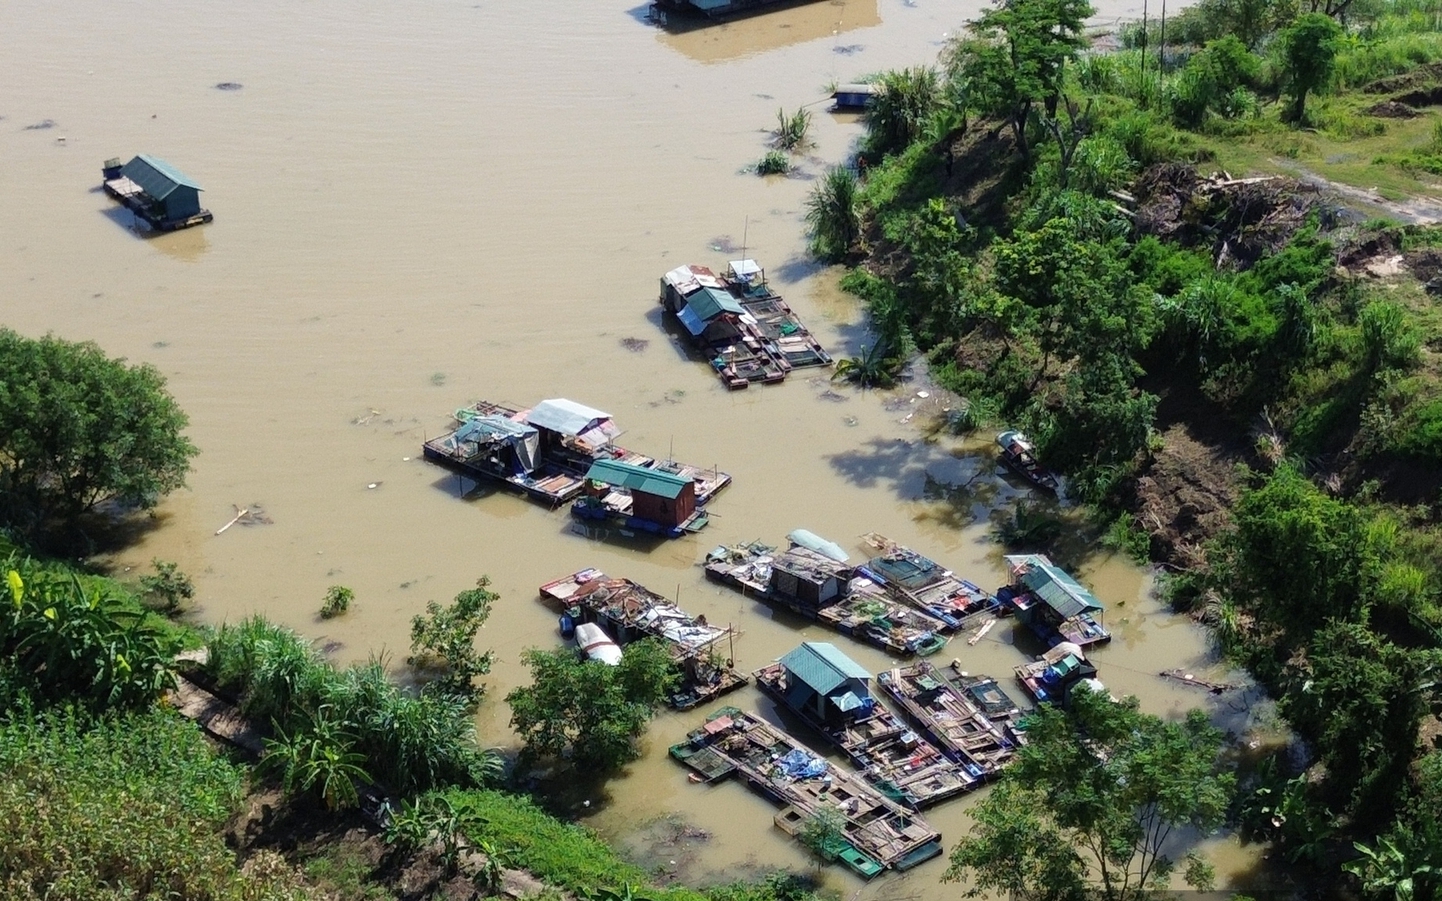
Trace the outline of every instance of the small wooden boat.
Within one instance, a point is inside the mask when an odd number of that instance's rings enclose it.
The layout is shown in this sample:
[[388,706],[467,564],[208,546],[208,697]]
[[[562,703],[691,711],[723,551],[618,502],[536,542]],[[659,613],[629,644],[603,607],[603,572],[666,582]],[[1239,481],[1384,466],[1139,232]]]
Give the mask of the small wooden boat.
[[999,434],[996,440],[1002,462],[1037,488],[1054,493],[1059,489],[1059,478],[1039,463],[1035,456],[1034,447],[1024,434],[1015,430],[1008,430]]

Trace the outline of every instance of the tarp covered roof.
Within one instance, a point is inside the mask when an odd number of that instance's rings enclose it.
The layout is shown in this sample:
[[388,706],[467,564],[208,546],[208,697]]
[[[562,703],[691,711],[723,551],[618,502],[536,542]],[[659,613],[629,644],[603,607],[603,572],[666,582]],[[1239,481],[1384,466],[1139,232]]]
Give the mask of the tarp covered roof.
[[1085,612],[1103,610],[1103,604],[1077,581],[1050,561],[1045,555],[1010,555],[1005,558],[1015,579],[1064,619],[1073,617]]
[[678,319],[693,337],[698,336],[704,332],[708,324],[701,319],[691,307],[685,306],[680,309],[677,314]]
[[454,432],[457,441],[482,441],[486,440],[518,438],[535,433],[535,428],[496,414],[491,414],[474,418],[466,422]]
[[787,671],[819,694],[826,695],[853,679],[870,680],[871,674],[833,645],[826,642],[806,642],[782,658],[780,662]]
[[591,466],[586,475],[587,479],[637,492],[673,499],[679,496],[688,485],[695,485],[690,479],[646,467],[609,460],[598,460]]
[[576,436],[588,431],[598,421],[611,419],[609,414],[566,399],[547,399],[539,403],[526,414],[527,423],[563,434]]
[[134,158],[122,168],[122,174],[141,187],[146,194],[157,200],[163,200],[178,187],[183,186],[201,190],[200,186],[163,160],[142,153]]
[[689,294],[702,287],[710,287],[721,288],[722,284],[715,274],[707,267],[696,265],[685,265],[669,271],[663,278],[664,282],[672,287],[683,296]]
[[740,315],[745,311],[737,300],[724,290],[708,287],[704,287],[694,293],[686,296],[686,309],[691,310],[701,321],[708,321],[724,312]]

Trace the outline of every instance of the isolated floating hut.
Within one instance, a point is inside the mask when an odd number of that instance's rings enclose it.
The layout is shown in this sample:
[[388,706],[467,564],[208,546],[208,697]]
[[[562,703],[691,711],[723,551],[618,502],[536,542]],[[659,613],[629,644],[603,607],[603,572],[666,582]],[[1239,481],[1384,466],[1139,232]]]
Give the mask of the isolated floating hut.
[[199,198],[200,186],[171,165],[155,157],[140,154],[121,167],[116,159],[107,161],[103,167],[104,187],[108,194],[125,205],[155,228],[162,230],[172,230],[211,221],[213,216],[201,207]]

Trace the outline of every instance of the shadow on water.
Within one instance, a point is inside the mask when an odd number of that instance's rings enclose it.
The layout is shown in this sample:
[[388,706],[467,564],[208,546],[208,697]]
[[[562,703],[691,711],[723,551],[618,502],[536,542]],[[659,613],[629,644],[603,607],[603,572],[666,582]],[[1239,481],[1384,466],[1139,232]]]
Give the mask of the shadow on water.
[[[100,215],[128,233],[135,239],[142,241],[167,256],[183,262],[193,262],[199,259],[210,249],[203,227],[186,228],[170,232],[162,232],[151,228],[128,209],[122,206],[112,205],[99,210]],[[99,188],[92,188],[91,193],[100,192]]]

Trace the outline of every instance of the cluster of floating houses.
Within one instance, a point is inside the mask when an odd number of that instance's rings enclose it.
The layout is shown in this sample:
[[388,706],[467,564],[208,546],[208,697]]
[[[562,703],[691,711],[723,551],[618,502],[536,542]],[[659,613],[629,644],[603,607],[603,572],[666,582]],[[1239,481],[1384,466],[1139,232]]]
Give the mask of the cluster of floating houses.
[[672,313],[728,389],[745,389],[753,383],[775,383],[783,381],[794,368],[828,365],[833,361],[785,302],[767,283],[763,268],[752,259],[732,261],[720,276],[705,266],[687,265],[671,270],[661,278],[660,303],[667,312]]

